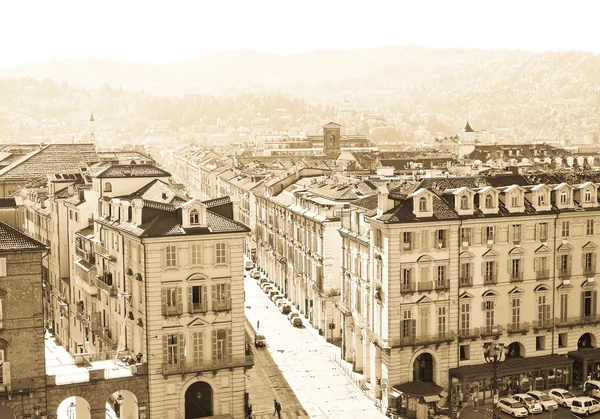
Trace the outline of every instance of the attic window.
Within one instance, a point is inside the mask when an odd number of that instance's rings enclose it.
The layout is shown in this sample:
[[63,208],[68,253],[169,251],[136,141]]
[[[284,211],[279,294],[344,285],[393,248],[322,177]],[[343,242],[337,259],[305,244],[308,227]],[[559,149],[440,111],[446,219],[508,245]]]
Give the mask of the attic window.
[[468,210],[469,208],[469,206],[468,197],[464,195],[461,198],[461,204],[460,206],[461,210]]
[[545,204],[545,194],[542,194],[538,195],[538,206],[544,206]]
[[425,197],[421,197],[419,200],[419,211],[424,212],[428,211],[427,210],[427,200]]
[[112,186],[110,182],[106,182],[104,185],[104,192],[112,192]]
[[562,204],[566,204],[567,202],[567,193],[566,191],[562,191],[560,194],[560,203]]
[[592,198],[591,190],[587,189],[584,194],[584,202],[588,202],[587,203],[591,202]]
[[493,208],[493,199],[491,195],[486,195],[485,200],[485,207],[489,209],[492,208]]
[[520,206],[520,200],[518,195],[513,195],[511,199],[511,204],[513,207],[517,207]]
[[195,225],[199,224],[199,213],[197,209],[192,209],[189,214],[190,220],[190,224]]
[[162,194],[162,199],[165,200],[167,199],[167,194],[168,193],[164,192]]

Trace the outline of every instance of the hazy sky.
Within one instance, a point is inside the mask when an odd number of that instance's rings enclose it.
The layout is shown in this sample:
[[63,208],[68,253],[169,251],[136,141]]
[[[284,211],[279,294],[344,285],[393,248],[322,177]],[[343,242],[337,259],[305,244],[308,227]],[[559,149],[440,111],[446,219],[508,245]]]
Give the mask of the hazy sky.
[[343,49],[401,44],[415,44],[436,47],[465,47],[503,49],[552,50],[581,50],[600,53],[600,0],[518,0],[490,1],[446,0],[440,1],[406,0],[343,0],[250,0],[238,1],[216,0],[144,0],[69,1],[65,0],[7,0],[0,3],[0,36],[1,40],[0,66],[78,57],[108,58],[161,63],[181,60],[212,52],[243,49],[286,54],[326,49]]

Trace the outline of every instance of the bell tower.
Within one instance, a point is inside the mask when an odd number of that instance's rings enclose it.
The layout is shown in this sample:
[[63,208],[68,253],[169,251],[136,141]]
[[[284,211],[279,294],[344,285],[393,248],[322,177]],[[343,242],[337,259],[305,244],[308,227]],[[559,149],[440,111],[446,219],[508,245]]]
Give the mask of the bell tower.
[[323,150],[326,156],[332,158],[336,158],[339,156],[340,152],[341,125],[334,122],[331,122],[323,126],[323,139],[324,141]]

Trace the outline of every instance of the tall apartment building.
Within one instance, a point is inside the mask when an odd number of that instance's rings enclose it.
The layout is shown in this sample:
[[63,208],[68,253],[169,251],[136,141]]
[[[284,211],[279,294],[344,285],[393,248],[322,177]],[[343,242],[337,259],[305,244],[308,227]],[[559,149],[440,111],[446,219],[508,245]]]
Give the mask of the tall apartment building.
[[48,249],[44,244],[32,239],[4,222],[0,222],[0,417],[12,418],[46,412],[46,382],[44,349],[43,322],[42,289],[42,258],[46,256]]
[[343,355],[363,373],[374,397],[381,398],[382,405],[404,412],[416,409],[416,381],[433,400],[445,391],[478,392],[481,401],[491,398],[491,365],[484,362],[483,345],[495,339],[506,346],[507,358],[500,371],[503,392],[510,388],[513,392],[567,385],[583,381],[600,367],[600,349],[596,349],[600,318],[597,313],[596,268],[600,213],[597,184],[589,182],[578,184],[530,184],[519,175],[493,178],[460,178],[430,179],[392,189],[380,188],[377,204],[370,200],[357,200],[343,218],[341,230],[344,248],[342,294],[339,306],[343,316]]
[[107,165],[91,168],[86,176],[51,175],[46,189],[23,191],[24,205],[20,216],[24,231],[48,239],[52,249],[48,264],[49,277],[46,282],[47,316],[46,326],[72,355],[83,354],[90,359],[120,359],[127,354],[136,360],[136,372],[148,375],[148,405],[144,406],[146,417],[177,418],[195,418],[222,414],[237,418],[245,417],[245,370],[252,366],[252,358],[246,355],[243,304],[243,245],[249,229],[234,218],[233,204],[228,197],[203,202],[186,197],[169,185],[169,173],[152,165],[132,164],[128,165]]

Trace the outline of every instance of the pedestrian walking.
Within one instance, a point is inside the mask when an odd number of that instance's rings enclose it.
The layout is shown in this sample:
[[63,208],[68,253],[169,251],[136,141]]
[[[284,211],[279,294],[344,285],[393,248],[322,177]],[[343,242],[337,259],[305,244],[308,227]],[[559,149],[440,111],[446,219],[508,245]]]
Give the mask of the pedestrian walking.
[[473,411],[477,412],[478,410],[478,398],[477,394],[475,394],[473,400]]
[[278,403],[276,399],[274,399],[274,412],[273,416],[274,416],[278,413],[277,412]]
[[277,401],[276,407],[276,411],[278,419],[282,418],[281,417],[281,406]]

